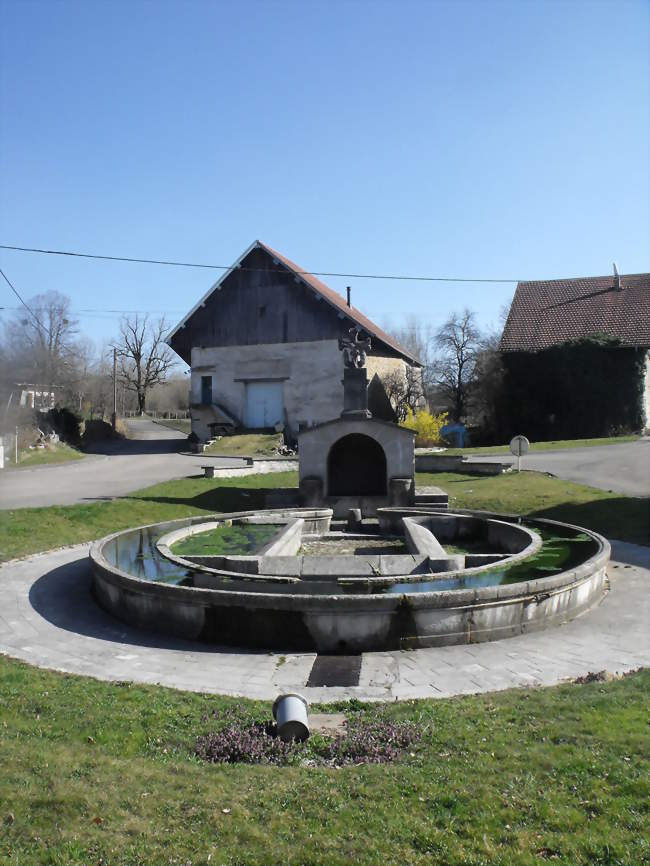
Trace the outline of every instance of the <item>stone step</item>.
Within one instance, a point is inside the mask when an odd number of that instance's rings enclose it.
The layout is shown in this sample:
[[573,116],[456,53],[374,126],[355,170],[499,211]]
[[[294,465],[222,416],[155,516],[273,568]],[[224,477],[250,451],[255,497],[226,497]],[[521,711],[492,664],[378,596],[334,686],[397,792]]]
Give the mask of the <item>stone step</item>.
[[448,511],[448,502],[430,502],[430,501],[421,499],[416,496],[414,507],[418,507],[425,508],[432,511]]
[[425,505],[430,506],[435,505],[448,506],[448,494],[440,488],[431,486],[425,487],[416,487],[415,494],[415,505]]

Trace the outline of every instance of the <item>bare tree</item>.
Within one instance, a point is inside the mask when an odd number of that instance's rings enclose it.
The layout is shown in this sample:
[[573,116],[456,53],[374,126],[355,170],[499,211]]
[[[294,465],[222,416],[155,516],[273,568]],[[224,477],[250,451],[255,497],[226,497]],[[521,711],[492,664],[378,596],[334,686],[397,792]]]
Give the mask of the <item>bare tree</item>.
[[407,364],[403,374],[397,371],[382,377],[384,387],[400,421],[405,420],[408,408],[413,411],[426,403],[430,403],[434,384],[432,348],[433,336],[431,329],[414,315],[409,315],[404,326],[396,326],[386,323],[383,328],[389,333],[407,350],[422,363],[422,367],[417,367]]
[[14,378],[40,385],[51,391],[69,386],[75,375],[77,321],[72,318],[69,297],[55,291],[50,291],[31,298],[28,302],[31,313],[26,310],[15,316],[5,327],[6,352],[14,374]]
[[148,404],[151,409],[160,412],[170,412],[187,411],[189,408],[189,381],[186,375],[172,376],[163,384],[155,386],[148,399]]
[[398,422],[406,420],[409,408],[413,412],[424,403],[424,393],[422,383],[421,369],[406,365],[404,371],[395,370],[382,377],[382,382],[387,395],[396,413]]
[[466,308],[465,311],[452,313],[445,323],[441,326],[435,336],[436,356],[434,367],[435,382],[442,395],[448,400],[452,419],[458,422],[465,418],[467,413],[469,398],[477,377],[477,362],[481,346],[481,333],[476,323],[475,313]]
[[166,381],[168,372],[176,364],[172,351],[163,341],[168,326],[163,318],[153,323],[147,315],[141,316],[137,315],[130,317],[124,317],[120,324],[120,336],[116,342],[117,353],[119,360],[119,376],[125,388],[136,395],[139,415],[145,413],[147,395],[151,388]]

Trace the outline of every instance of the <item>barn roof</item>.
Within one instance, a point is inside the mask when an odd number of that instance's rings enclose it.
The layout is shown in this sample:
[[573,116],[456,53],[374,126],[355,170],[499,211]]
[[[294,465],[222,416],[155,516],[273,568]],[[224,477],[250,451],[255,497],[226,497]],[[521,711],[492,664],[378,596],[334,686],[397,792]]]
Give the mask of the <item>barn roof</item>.
[[289,259],[260,240],[255,240],[237,260],[211,287],[208,291],[168,335],[166,340],[168,344],[178,330],[186,324],[192,316],[221,285],[226,279],[255,248],[262,249],[278,263],[282,265],[306,284],[321,298],[370,335],[386,345],[413,365],[422,366],[422,362],[394,338],[379,327],[354,306],[348,306],[345,298],[314,276]]
[[620,275],[620,285],[617,287],[615,275],[543,281],[527,281],[518,283],[500,343],[501,352],[526,351],[538,351],[560,343],[603,333],[616,338],[625,346],[650,347],[650,273]]

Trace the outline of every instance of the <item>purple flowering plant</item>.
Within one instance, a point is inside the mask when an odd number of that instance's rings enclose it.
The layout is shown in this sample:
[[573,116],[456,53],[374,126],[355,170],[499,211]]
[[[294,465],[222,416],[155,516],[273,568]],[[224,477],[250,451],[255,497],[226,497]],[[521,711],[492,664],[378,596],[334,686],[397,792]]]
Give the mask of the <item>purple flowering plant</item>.
[[349,716],[345,732],[332,737],[316,733],[304,743],[294,742],[285,743],[278,737],[275,724],[255,716],[243,705],[235,705],[226,712],[203,717],[202,721],[216,724],[217,728],[197,736],[194,752],[197,757],[212,763],[251,763],[274,764],[303,763],[337,766],[366,763],[386,763],[399,760],[408,749],[414,748],[419,739],[418,729],[411,722],[397,721],[376,710],[355,712]]

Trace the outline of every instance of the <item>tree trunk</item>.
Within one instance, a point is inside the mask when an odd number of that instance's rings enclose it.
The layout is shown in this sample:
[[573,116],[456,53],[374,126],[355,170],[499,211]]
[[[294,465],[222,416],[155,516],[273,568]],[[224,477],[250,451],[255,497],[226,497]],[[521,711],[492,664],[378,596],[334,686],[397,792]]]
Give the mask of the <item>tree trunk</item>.
[[145,410],[146,394],[143,392],[138,392],[137,396],[138,404],[138,411],[139,415],[145,415]]

